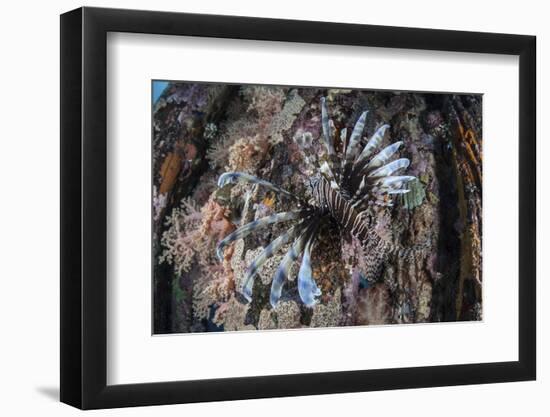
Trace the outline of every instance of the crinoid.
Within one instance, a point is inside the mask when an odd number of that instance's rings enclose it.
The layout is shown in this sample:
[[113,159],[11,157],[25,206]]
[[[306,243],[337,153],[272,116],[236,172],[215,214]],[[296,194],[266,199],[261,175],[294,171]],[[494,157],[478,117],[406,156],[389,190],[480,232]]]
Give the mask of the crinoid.
[[295,221],[288,229],[266,246],[247,269],[242,292],[247,301],[251,301],[254,279],[258,271],[267,260],[287,243],[292,243],[279,265],[272,280],[270,298],[271,305],[275,307],[281,296],[283,285],[293,263],[302,255],[298,278],[298,292],[303,303],[311,308],[322,293],[313,276],[311,262],[311,254],[318,236],[320,219],[330,215],[340,229],[342,235],[358,239],[364,249],[367,279],[376,279],[380,273],[384,262],[394,248],[388,240],[380,237],[376,230],[374,215],[376,206],[392,206],[392,195],[408,193],[407,184],[416,177],[399,174],[409,166],[410,161],[406,158],[393,159],[403,142],[396,142],[377,152],[385,133],[389,126],[385,124],[378,128],[370,139],[363,141],[363,133],[368,111],[362,112],[348,138],[347,128],[342,129],[340,139],[343,146],[341,154],[335,151],[335,126],[329,117],[325,99],[321,98],[322,136],[326,152],[309,182],[312,197],[307,202],[305,196],[297,196],[269,182],[242,172],[225,172],[219,178],[217,186],[221,187],[232,182],[243,182],[256,184],[295,201],[298,209],[267,216],[246,224],[224,238],[218,245],[217,254],[221,260],[225,246],[264,227],[277,223]]

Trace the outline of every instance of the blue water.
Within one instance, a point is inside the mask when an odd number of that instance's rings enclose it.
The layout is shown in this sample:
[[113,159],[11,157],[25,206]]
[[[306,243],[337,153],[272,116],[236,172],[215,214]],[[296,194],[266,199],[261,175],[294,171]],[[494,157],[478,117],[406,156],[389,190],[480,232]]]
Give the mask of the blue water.
[[152,100],[153,98],[153,104],[156,103],[159,98],[168,85],[169,83],[166,81],[153,81],[152,85],[153,95]]

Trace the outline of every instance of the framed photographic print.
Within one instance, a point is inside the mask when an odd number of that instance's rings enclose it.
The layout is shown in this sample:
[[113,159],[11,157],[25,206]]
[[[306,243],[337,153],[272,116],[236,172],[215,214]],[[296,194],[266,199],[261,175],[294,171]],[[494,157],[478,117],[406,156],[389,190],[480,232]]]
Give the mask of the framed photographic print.
[[535,38],[529,36],[128,10],[83,8],[61,15],[61,401],[85,409],[531,380],[536,376],[535,327]]

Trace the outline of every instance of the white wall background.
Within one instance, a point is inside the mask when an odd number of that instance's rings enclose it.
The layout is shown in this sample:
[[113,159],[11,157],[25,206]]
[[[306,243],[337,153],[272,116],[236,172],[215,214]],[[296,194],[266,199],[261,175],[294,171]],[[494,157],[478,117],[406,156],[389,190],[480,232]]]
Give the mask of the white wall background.
[[[2,84],[0,106],[0,179],[2,200],[0,206],[0,329],[2,333],[0,348],[0,409],[2,415],[77,415],[76,410],[57,402],[59,370],[58,352],[59,258],[59,14],[82,5],[79,1],[61,0],[54,3],[31,1],[5,1],[0,18],[0,71]],[[550,99],[550,84],[542,74],[550,69],[550,34],[544,2],[534,0],[489,2],[471,0],[449,3],[431,0],[378,2],[344,0],[323,4],[318,1],[205,0],[190,2],[171,0],[142,0],[102,1],[88,0],[86,5],[191,12],[258,16],[436,28],[533,34],[538,36],[538,259],[538,381],[534,382],[291,398],[99,411],[93,415],[133,415],[141,416],[196,415],[257,416],[310,414],[329,416],[350,412],[362,415],[453,416],[476,415],[518,415],[541,416],[550,413],[550,362],[547,357],[550,346],[550,309],[546,303],[550,287],[546,279],[550,269],[544,261],[550,247],[550,221],[540,213],[550,210],[550,200],[544,192],[550,179],[550,165],[543,167],[544,155],[550,154],[550,145],[541,139],[550,133],[543,119]]]

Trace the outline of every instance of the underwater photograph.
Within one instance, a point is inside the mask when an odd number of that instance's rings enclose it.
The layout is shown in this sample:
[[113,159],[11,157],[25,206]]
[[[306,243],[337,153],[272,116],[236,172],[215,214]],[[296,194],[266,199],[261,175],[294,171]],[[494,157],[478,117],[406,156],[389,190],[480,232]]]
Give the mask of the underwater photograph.
[[255,85],[152,80],[152,258],[153,334],[167,334],[452,322],[482,321],[482,94],[395,91],[321,87]]

